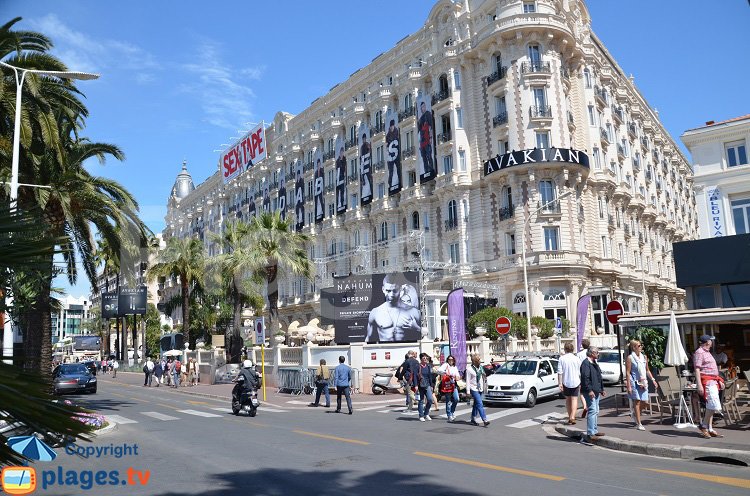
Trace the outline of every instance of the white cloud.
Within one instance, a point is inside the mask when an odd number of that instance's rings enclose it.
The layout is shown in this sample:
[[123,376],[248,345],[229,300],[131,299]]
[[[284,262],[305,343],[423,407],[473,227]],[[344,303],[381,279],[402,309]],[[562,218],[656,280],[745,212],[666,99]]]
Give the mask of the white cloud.
[[214,126],[227,129],[234,133],[244,123],[256,119],[250,102],[256,97],[253,89],[245,82],[260,79],[265,68],[257,67],[233,68],[229,63],[222,60],[222,53],[220,44],[211,40],[203,40],[191,62],[182,66],[192,77],[188,82],[184,82],[178,89],[183,92],[192,95],[199,103],[203,112],[205,121]]
[[153,55],[139,47],[130,43],[111,39],[95,39],[81,32],[76,31],[66,25],[54,14],[49,14],[41,18],[29,20],[30,27],[48,36],[54,43],[53,53],[69,67],[73,70],[89,72],[103,72],[124,69],[126,73],[134,74],[136,82],[143,84],[151,82],[155,79],[153,73],[161,68]]

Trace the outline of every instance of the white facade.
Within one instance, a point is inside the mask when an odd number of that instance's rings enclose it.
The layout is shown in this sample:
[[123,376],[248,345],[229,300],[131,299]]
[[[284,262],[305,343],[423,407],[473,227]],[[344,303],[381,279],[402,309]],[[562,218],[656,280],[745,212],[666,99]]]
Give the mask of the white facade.
[[693,158],[694,184],[698,218],[700,229],[700,238],[709,238],[739,234],[750,233],[750,155],[750,115],[739,117],[718,123],[707,122],[705,126],[686,131],[680,138],[688,148]]
[[90,299],[84,296],[78,297],[69,296],[69,295],[59,300],[60,307],[58,311],[52,313],[52,339],[53,343],[57,342],[66,337],[89,334],[89,332],[83,330],[82,326],[90,317],[90,313],[92,306]]
[[[592,32],[588,10],[582,1],[441,0],[435,4],[424,26],[323,95],[298,115],[279,112],[267,130],[268,158],[225,186],[218,171],[188,193],[170,195],[164,236],[199,236],[211,256],[219,252],[207,233],[219,233],[226,222],[247,217],[250,201],[261,209],[261,179],[277,184],[282,170],[288,179],[289,204],[293,204],[293,163],[300,158],[305,165],[306,223],[303,231],[314,239],[310,255],[316,260],[317,275],[314,282],[290,279],[280,284],[280,314],[284,324],[296,319],[306,322],[319,314],[318,289],[331,285],[332,274],[402,271],[420,265],[411,254],[417,251],[428,270],[426,309],[430,338],[444,335],[446,296],[458,278],[468,290],[498,298],[501,305],[521,314],[526,312],[520,241],[526,244],[531,314],[576,320],[576,302],[582,294],[594,293],[591,327],[609,333],[603,310],[609,298],[621,299],[627,311],[642,312],[684,307],[684,292],[675,286],[671,246],[674,241],[692,239],[698,229],[690,166],[649,105]],[[395,196],[379,193],[387,175],[377,150],[385,144],[383,131],[372,135],[375,196],[370,206],[357,203],[358,176],[348,178],[349,211],[342,215],[327,215],[335,199],[332,189],[326,193],[326,219],[320,224],[311,223],[312,156],[319,147],[326,153],[325,174],[334,168],[331,146],[339,135],[345,139],[347,163],[356,168],[358,153],[354,131],[363,121],[376,131],[388,108],[399,112],[404,190]],[[418,156],[415,103],[419,95],[431,95],[437,138],[437,179],[424,184],[415,179]],[[485,175],[485,161],[508,152],[538,148],[550,152],[549,161],[516,165]],[[553,159],[551,148],[572,149],[589,158],[589,167],[564,158]]]

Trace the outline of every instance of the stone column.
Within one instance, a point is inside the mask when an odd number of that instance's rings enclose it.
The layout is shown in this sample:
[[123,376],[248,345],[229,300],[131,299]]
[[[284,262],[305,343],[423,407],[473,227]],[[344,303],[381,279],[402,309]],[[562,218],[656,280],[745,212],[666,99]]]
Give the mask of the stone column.
[[363,375],[364,371],[363,368],[364,346],[364,342],[359,343],[350,343],[349,362],[349,366],[359,371],[359,372],[355,377],[356,382],[353,383],[353,387],[361,391],[363,386]]

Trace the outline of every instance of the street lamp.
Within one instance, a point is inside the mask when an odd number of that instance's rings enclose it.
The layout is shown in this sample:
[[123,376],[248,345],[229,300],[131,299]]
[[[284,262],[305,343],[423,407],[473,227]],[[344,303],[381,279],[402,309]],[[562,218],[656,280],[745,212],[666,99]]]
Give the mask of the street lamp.
[[530,351],[531,349],[531,318],[530,305],[529,290],[526,259],[525,240],[525,233],[526,227],[530,220],[532,215],[535,214],[551,205],[572,194],[573,190],[568,190],[556,198],[542,205],[533,212],[525,219],[522,230],[522,237],[521,241],[522,247],[522,259],[524,283],[527,324],[527,340]]
[[[20,130],[22,95],[22,89],[26,74],[29,73],[50,76],[65,79],[89,80],[99,78],[98,74],[70,71],[50,71],[18,68],[5,62],[0,61],[0,65],[14,71],[17,89],[15,109],[11,178],[10,187],[10,205],[11,209],[17,206],[18,188],[20,137]],[[6,358],[5,363],[11,363],[13,354],[14,331],[10,319],[6,317],[3,347],[3,353]],[[24,184],[24,186],[49,188],[49,186],[42,185]],[[6,308],[12,307],[12,301],[9,297],[6,302]]]

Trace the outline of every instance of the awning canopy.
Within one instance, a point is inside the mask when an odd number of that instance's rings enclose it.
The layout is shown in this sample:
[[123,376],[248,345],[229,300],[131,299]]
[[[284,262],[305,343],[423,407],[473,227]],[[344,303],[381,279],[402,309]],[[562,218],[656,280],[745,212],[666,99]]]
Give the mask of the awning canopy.
[[[739,307],[735,308],[716,308],[708,309],[676,311],[675,315],[678,324],[706,324],[725,323],[750,324],[750,307]],[[670,321],[670,312],[659,312],[659,313],[640,315],[630,315],[624,316],[619,319],[618,324],[626,327],[639,326],[668,326]]]

